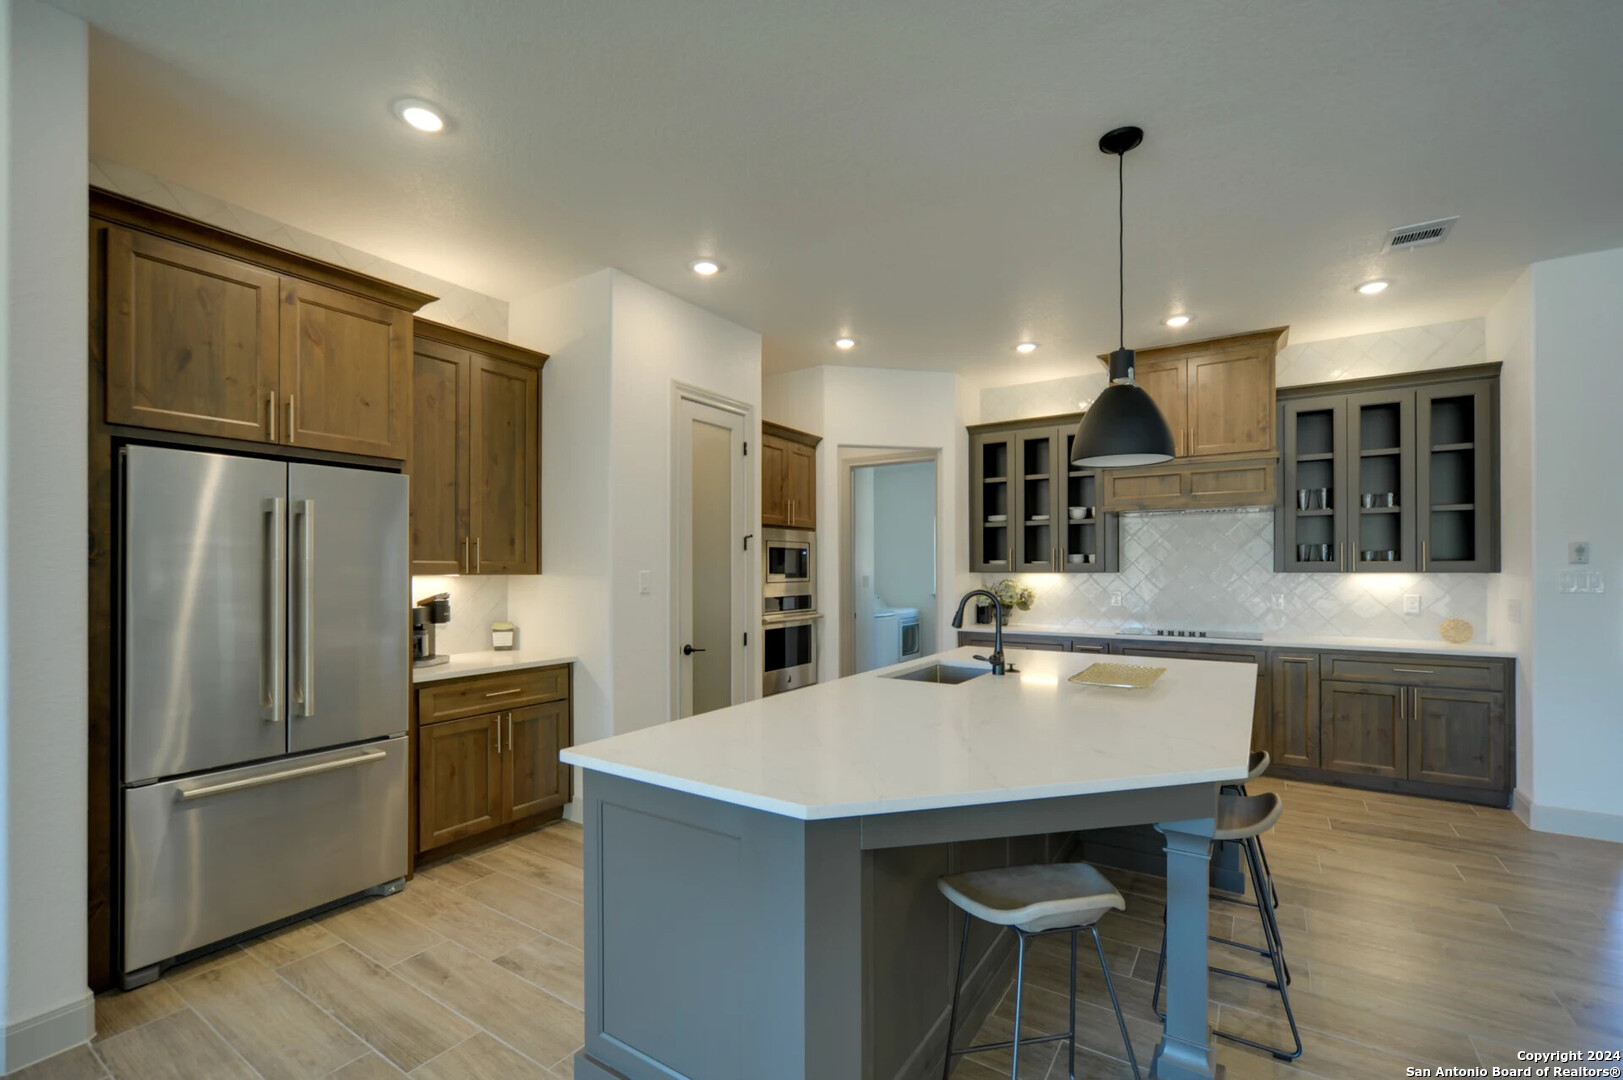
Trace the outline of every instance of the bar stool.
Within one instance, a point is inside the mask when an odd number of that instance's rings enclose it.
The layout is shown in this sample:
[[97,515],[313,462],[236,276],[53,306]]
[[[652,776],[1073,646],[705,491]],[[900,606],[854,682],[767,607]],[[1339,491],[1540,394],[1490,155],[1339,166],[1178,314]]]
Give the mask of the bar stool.
[[[1303,1046],[1288,993],[1290,977],[1274,905],[1262,900],[1272,891],[1272,882],[1263,862],[1259,837],[1278,821],[1283,811],[1282,800],[1275,792],[1255,796],[1220,794],[1213,841],[1239,841],[1244,852],[1255,903],[1214,893],[1214,899],[1253,907],[1258,911],[1265,942],[1263,948],[1209,934],[1209,941],[1253,952],[1272,961],[1273,979],[1213,966],[1208,967],[1211,972],[1259,983],[1279,993],[1294,1040],[1294,1050],[1290,1051],[1260,1043],[1236,1034],[1214,1029],[1213,1033],[1235,1042],[1268,1052],[1281,1061],[1290,1061],[1302,1055]],[[1160,1009],[1159,998],[1165,970],[1167,942],[1164,928],[1151,1006],[1163,1022],[1167,1015]]]
[[[1248,773],[1246,781],[1237,784],[1223,785],[1222,790],[1244,796],[1249,794],[1247,788],[1248,782],[1258,779],[1266,773],[1272,763],[1268,751],[1260,750],[1251,753],[1248,763]],[[1266,854],[1259,839],[1258,848],[1266,875],[1272,892],[1272,903],[1276,911],[1279,906],[1278,890],[1274,885]]]
[[[970,872],[938,878],[938,889],[965,914],[949,1022],[942,1080],[949,1077],[954,1056],[1010,1048],[1012,1057],[1011,1080],[1018,1077],[1021,1046],[1069,1040],[1069,1077],[1075,1078],[1076,1024],[1076,960],[1078,933],[1085,930],[1091,933],[1135,1078],[1141,1076],[1096,924],[1110,910],[1125,910],[1125,900],[1099,871],[1084,862],[1019,866]],[[952,1049],[972,916],[988,923],[1011,928],[1018,939],[1013,1040]],[[1024,1039],[1020,1035],[1022,994],[1027,943],[1030,938],[1064,932],[1070,934],[1070,1024],[1068,1032]]]

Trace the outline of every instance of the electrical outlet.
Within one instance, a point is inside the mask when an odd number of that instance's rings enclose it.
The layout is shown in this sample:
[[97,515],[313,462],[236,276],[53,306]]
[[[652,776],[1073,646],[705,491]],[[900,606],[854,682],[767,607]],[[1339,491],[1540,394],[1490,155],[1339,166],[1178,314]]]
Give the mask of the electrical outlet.
[[1573,541],[1568,544],[1568,563],[1572,565],[1587,565],[1590,561],[1590,544],[1586,541]]
[[1403,595],[1403,611],[1405,615],[1417,615],[1421,613],[1422,609],[1421,596],[1413,593]]
[[1285,610],[1286,599],[1285,594],[1277,593],[1272,595],[1271,599],[1272,605],[1275,609],[1281,611]]
[[1119,592],[1113,592],[1111,595],[1111,606],[1115,607],[1119,607],[1123,606],[1123,595]]
[[652,572],[649,570],[639,570],[637,577],[639,594],[644,596],[651,595]]

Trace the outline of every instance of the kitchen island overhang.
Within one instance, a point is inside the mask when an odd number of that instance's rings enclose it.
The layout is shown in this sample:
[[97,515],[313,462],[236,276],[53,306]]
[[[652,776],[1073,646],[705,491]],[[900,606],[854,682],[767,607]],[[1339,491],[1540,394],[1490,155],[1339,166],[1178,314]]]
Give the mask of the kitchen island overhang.
[[[584,769],[587,1040],[575,1063],[578,1078],[882,1078],[939,1075],[959,925],[933,885],[941,873],[1057,858],[1074,830],[1168,822],[1169,1022],[1156,1052],[1155,1075],[1171,1080],[1217,1075],[1206,1022],[1207,860],[1219,784],[1244,780],[1249,749],[1256,670],[1244,664],[1170,660],[1164,677],[1148,692],[1087,688],[1065,681],[1092,661],[1071,654],[1011,651],[1019,671],[952,686],[889,679],[914,662],[575,748],[564,759]],[[1004,938],[978,926],[964,996],[971,1019],[988,1012],[1006,983]],[[935,659],[974,664],[967,648]]]

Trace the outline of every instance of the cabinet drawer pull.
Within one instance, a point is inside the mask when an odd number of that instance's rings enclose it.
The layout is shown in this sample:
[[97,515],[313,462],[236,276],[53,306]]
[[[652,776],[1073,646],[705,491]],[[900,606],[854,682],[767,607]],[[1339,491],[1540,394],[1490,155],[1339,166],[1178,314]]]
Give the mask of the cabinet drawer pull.
[[522,693],[524,688],[518,687],[492,692],[488,692],[483,696],[490,698],[505,696]]
[[1421,674],[1435,674],[1434,669],[1426,669],[1402,667],[1392,667],[1393,672],[1399,672]]
[[1277,658],[1282,661],[1289,661],[1309,663],[1313,661],[1314,658],[1310,656],[1297,656],[1281,655]]

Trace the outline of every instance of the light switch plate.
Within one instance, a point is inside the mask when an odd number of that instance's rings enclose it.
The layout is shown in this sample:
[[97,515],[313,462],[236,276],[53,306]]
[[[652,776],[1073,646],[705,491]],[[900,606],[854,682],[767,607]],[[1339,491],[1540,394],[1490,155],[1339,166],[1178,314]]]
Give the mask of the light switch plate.
[[1417,615],[1421,613],[1422,609],[1421,596],[1413,593],[1403,595],[1403,610],[1405,615]]
[[1586,541],[1573,541],[1568,544],[1568,563],[1572,565],[1587,565],[1590,560],[1590,544]]
[[638,572],[638,591],[640,595],[651,595],[651,584],[652,572],[649,570],[642,570]]

